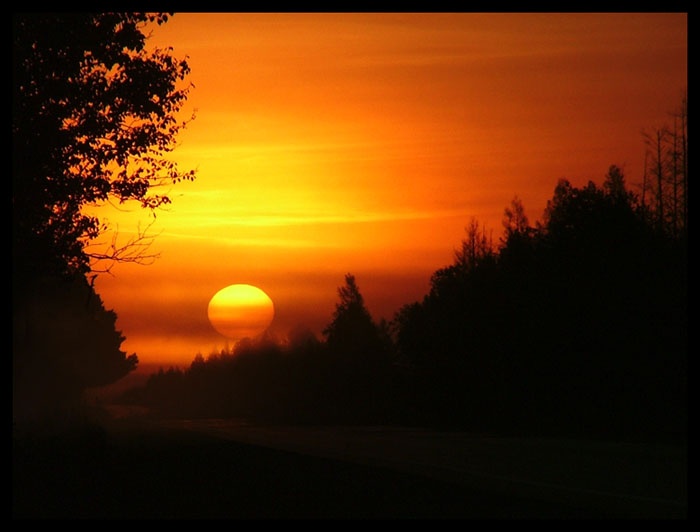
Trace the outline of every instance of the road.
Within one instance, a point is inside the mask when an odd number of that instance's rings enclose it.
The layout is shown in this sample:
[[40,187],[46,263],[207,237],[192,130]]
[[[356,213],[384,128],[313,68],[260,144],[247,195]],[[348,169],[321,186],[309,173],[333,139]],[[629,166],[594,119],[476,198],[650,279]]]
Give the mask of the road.
[[178,420],[161,422],[161,426],[170,429],[183,429],[231,441],[312,456],[389,469],[503,495],[569,505],[590,509],[591,515],[608,515],[626,517],[687,517],[687,448],[673,445],[547,439],[478,437],[467,433],[395,427],[304,427],[258,426],[235,420]]

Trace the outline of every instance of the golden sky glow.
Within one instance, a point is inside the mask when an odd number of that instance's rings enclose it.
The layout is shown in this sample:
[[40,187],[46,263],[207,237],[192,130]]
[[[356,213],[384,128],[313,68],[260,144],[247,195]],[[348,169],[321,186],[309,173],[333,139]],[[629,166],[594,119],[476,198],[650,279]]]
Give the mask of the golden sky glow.
[[[107,306],[117,312],[127,351],[136,352],[143,364],[189,364],[198,351],[205,355],[224,343],[207,319],[208,299],[221,288],[238,282],[261,287],[275,302],[275,317],[271,330],[282,337],[291,326],[302,324],[319,333],[330,319],[345,272],[353,272],[374,319],[391,318],[401,305],[423,298],[433,271],[450,263],[471,216],[478,219],[500,237],[503,209],[519,195],[532,222],[539,218],[559,178],[566,177],[575,185],[601,180],[611,163],[624,167],[629,182],[640,182],[645,150],[640,131],[667,122],[687,85],[687,15],[683,14],[386,14],[207,14],[177,14],[165,25],[152,29],[151,46],[172,46],[177,57],[189,56],[194,86],[183,119],[196,109],[197,118],[182,135],[173,157],[183,169],[197,168],[197,181],[172,187],[173,204],[160,213],[150,232],[157,236],[152,249],[162,256],[152,266],[118,265],[95,283]],[[149,218],[134,205],[128,214],[108,207],[103,212],[125,239]]]

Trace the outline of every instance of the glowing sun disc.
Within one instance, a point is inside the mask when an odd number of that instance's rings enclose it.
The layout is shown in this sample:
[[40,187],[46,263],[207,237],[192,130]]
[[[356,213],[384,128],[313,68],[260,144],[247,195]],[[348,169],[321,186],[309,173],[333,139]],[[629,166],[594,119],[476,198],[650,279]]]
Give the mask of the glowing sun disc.
[[274,308],[272,300],[265,292],[254,286],[246,284],[234,284],[219,290],[211,299],[208,306],[208,318],[213,327],[222,335],[234,340],[239,340],[246,337],[252,338],[264,332],[269,326],[274,316]]

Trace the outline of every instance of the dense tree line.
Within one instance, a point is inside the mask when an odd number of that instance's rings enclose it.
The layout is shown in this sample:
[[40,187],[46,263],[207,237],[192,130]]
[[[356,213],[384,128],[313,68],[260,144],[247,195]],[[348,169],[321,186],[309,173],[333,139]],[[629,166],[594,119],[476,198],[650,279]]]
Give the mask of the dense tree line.
[[243,342],[206,360],[200,354],[186,371],[172,369],[153,375],[144,389],[130,391],[130,398],[172,415],[201,416],[240,416],[256,419],[313,422],[411,423],[498,433],[667,439],[684,437],[687,418],[687,238],[659,228],[635,193],[629,192],[622,170],[612,166],[601,187],[591,182],[578,189],[565,180],[559,182],[540,222],[531,227],[522,204],[516,197],[504,213],[504,235],[497,247],[484,227],[473,219],[452,264],[433,273],[430,292],[420,301],[402,307],[391,324],[377,325],[367,312],[354,277],[347,275],[333,318],[320,341],[310,331],[293,333],[285,344],[265,339]]
[[391,341],[372,320],[365,306],[354,277],[348,274],[344,287],[339,288],[340,299],[332,320],[325,332],[325,340],[321,341],[309,330],[302,327],[292,330],[284,342],[277,341],[269,336],[240,340],[233,349],[226,348],[205,358],[199,353],[188,369],[183,370],[172,368],[152,375],[144,388],[129,390],[123,400],[150,406],[167,415],[195,417],[243,417],[266,421],[312,423],[388,422],[398,392],[392,389]]
[[646,221],[645,212],[625,186],[622,171],[612,166],[601,189],[591,182],[579,189],[562,179],[546,209],[543,223],[530,228],[517,199],[506,213],[506,233],[499,252],[486,248],[433,274],[430,292],[422,302],[407,306],[399,312],[398,346],[403,358],[421,369],[427,390],[443,390],[435,400],[444,402],[445,419],[452,419],[455,405],[461,422],[484,429],[576,434],[678,435],[686,429],[687,283],[687,241],[671,237]]

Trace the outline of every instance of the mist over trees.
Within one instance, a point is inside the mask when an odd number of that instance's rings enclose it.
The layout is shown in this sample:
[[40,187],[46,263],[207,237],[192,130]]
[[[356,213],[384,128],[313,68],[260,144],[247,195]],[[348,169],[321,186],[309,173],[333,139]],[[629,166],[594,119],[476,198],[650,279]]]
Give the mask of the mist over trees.
[[140,13],[12,13],[12,149],[13,412],[15,420],[77,399],[85,388],[113,382],[134,369],[138,359],[119,350],[123,337],[114,329],[115,313],[105,310],[93,287],[95,273],[109,270],[114,261],[141,261],[147,258],[148,237],[142,233],[127,243],[107,242],[100,245],[99,238],[108,228],[105,221],[84,212],[85,206],[132,201],[152,212],[171,200],[153,188],[195,178],[192,172],[183,173],[166,157],[175,145],[175,137],[186,124],[176,118],[190,88],[181,84],[190,71],[186,61],[174,59],[169,50],[146,50],[144,28],[149,23],[164,24],[169,15]]
[[339,288],[339,301],[325,335],[326,341],[319,340],[314,333],[303,327],[293,328],[284,342],[266,336],[238,341],[233,349],[226,348],[205,358],[199,353],[188,369],[182,370],[173,368],[153,374],[144,388],[129,390],[123,401],[149,406],[166,415],[194,417],[242,417],[268,422],[325,423],[389,422],[389,411],[396,394],[392,383],[389,344],[369,315],[354,277],[348,274],[344,285]]

